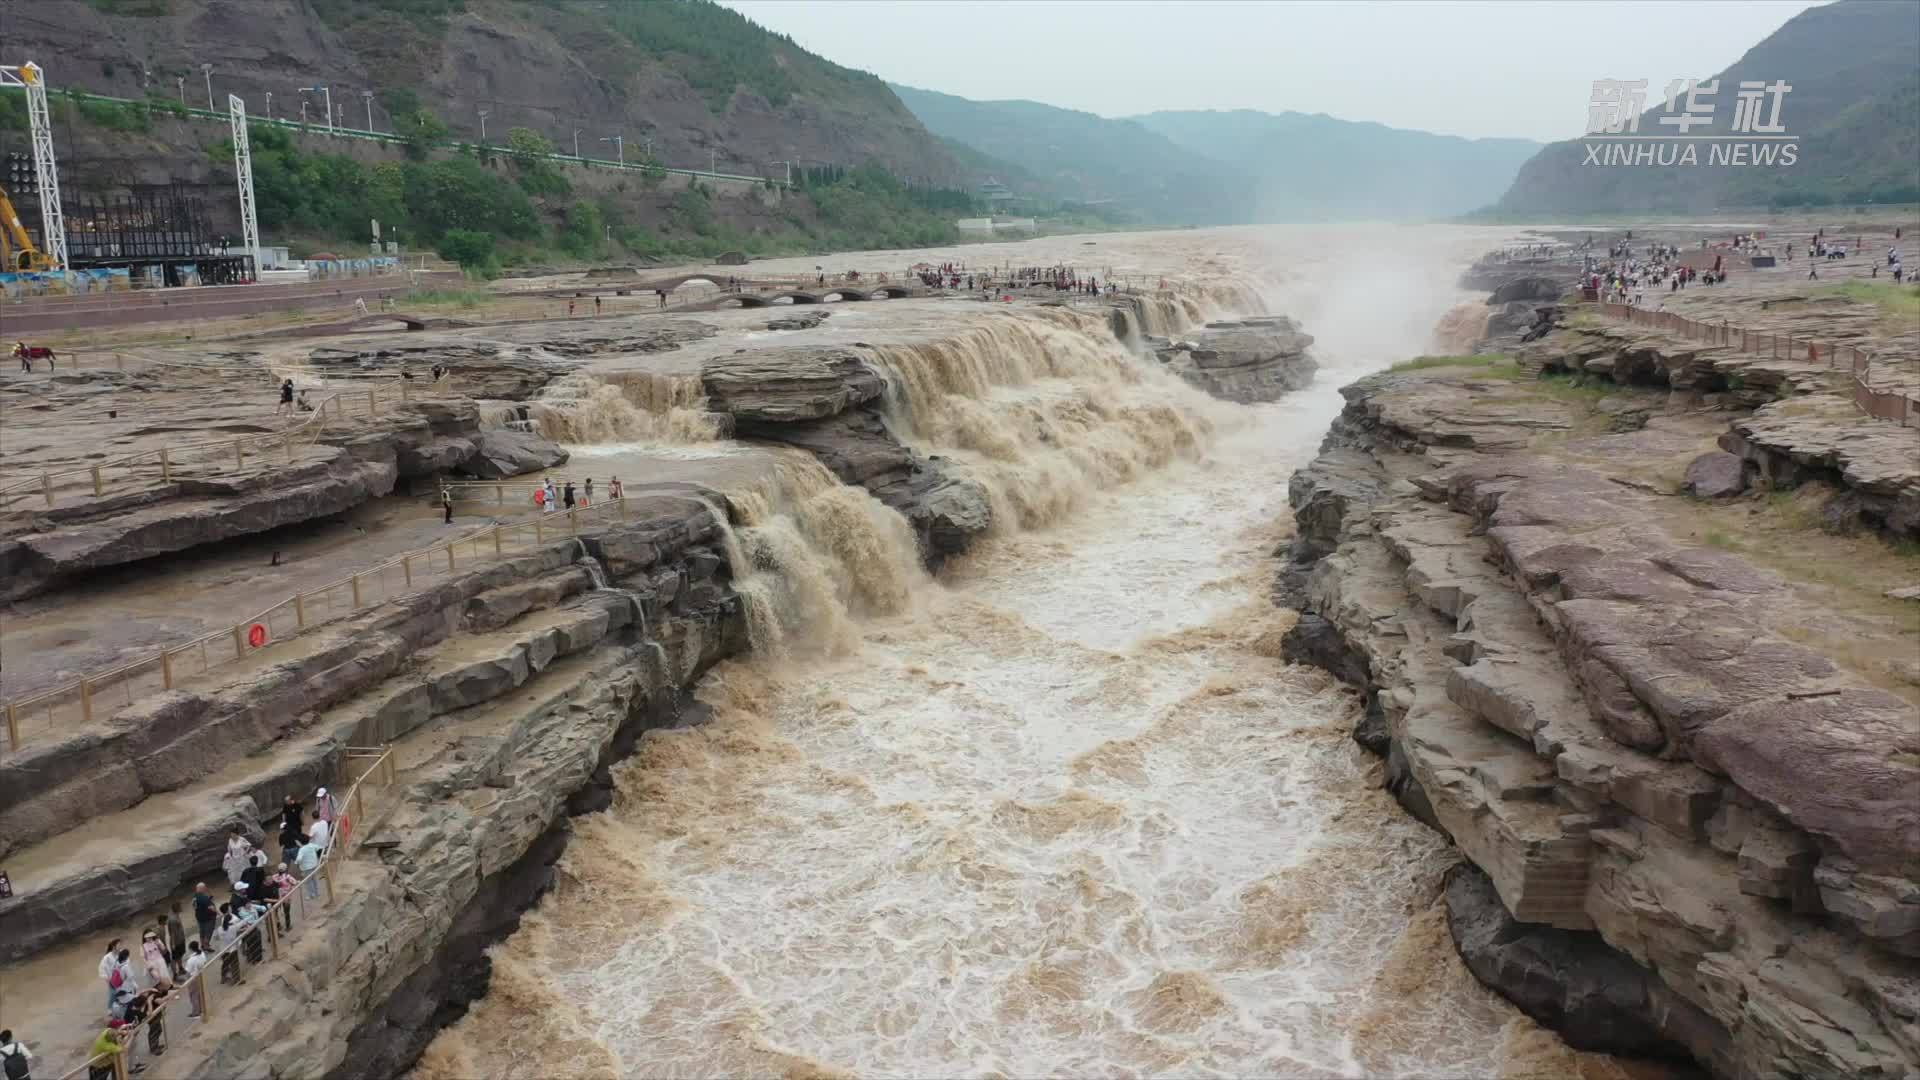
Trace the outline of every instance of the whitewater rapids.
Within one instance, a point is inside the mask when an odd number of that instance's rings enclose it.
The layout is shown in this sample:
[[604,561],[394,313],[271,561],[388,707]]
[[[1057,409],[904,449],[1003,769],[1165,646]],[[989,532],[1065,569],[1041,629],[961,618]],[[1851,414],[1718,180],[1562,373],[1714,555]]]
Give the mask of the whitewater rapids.
[[[921,572],[899,517],[797,456],[755,489],[729,494],[740,523],[731,551],[751,613],[757,656],[716,668],[698,692],[714,713],[704,726],[650,733],[616,775],[614,807],[579,820],[555,890],[494,953],[492,991],[428,1047],[418,1077],[1244,1075],[1285,1076],[1618,1075],[1610,1060],[1575,1054],[1475,983],[1454,954],[1436,896],[1448,849],[1379,790],[1378,764],[1350,741],[1357,705],[1323,674],[1282,664],[1278,645],[1293,616],[1269,602],[1276,550],[1288,538],[1287,476],[1310,458],[1351,377],[1416,352],[1456,295],[1432,284],[1486,240],[1446,230],[1396,240],[1397,271],[1366,267],[1367,295],[1309,245],[1282,261],[1315,269],[1258,278],[1273,310],[1297,315],[1319,339],[1320,383],[1278,404],[1247,409],[1208,401],[1121,348],[1099,319],[1063,313],[1000,316],[948,345],[873,349],[894,391],[889,423],[915,446],[955,461],[989,489],[997,532],[935,582]],[[1275,240],[1243,237],[1242,292]],[[1177,248],[1192,236],[1139,239]]]

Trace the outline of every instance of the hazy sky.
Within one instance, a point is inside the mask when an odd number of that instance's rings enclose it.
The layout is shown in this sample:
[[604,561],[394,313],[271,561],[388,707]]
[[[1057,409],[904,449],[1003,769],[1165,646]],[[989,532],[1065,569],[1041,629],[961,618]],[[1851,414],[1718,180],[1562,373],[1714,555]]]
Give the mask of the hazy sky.
[[1472,0],[1340,0],[1188,0],[1170,3],[1150,0],[721,0],[747,16],[837,63],[874,72],[887,80],[977,99],[1023,98],[1115,117],[1169,108],[1291,110],[1456,135],[1566,139],[1582,135],[1593,80],[1648,78],[1650,105],[1673,78],[1712,76],[1813,2],[1806,0]]

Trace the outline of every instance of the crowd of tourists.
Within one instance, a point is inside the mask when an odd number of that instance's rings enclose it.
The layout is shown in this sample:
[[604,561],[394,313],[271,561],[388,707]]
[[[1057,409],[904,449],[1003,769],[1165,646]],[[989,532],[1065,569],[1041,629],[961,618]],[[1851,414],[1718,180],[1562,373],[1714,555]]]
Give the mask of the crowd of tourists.
[[1681,260],[1681,250],[1675,245],[1648,243],[1636,248],[1631,240],[1624,239],[1610,244],[1606,260],[1590,254],[1583,257],[1584,285],[1593,295],[1607,302],[1639,306],[1645,303],[1647,289],[1677,291],[1695,282],[1709,286],[1727,281],[1730,273],[1721,254],[1715,254],[1712,268],[1703,271]]
[[[595,496],[595,481],[589,476],[579,487],[570,479],[559,485],[549,475],[535,490],[532,501],[545,513],[569,511],[577,507],[590,507]],[[606,491],[607,497],[612,500],[624,499],[624,484],[617,476],[610,478]]]
[[[336,797],[323,787],[316,792],[311,811],[297,798],[288,795],[280,813],[276,859],[236,829],[229,832],[221,862],[227,890],[223,899],[206,882],[196,883],[188,905],[177,899],[140,931],[137,944],[124,937],[110,938],[96,966],[104,1003],[104,1025],[88,1051],[90,1080],[103,1080],[114,1075],[113,1059],[124,1053],[131,1073],[146,1071],[135,1034],[144,1022],[146,1058],[155,1060],[166,1053],[168,1007],[184,996],[190,1022],[207,1016],[206,967],[219,957],[218,978],[222,984],[243,985],[248,969],[267,962],[266,934],[294,931],[293,895],[303,887],[308,902],[320,898],[319,867],[335,837],[342,811]],[[9,1031],[0,1031],[0,1067],[8,1080],[27,1080],[31,1073],[32,1052]]]

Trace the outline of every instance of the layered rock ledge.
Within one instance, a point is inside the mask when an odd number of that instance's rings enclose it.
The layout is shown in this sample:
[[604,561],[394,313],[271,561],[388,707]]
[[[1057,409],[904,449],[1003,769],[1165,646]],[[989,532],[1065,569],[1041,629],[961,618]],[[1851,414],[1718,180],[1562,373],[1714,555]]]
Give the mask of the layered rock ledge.
[[813,455],[844,483],[863,486],[879,501],[902,514],[916,529],[925,559],[934,567],[962,551],[992,524],[986,493],[978,483],[947,469],[941,461],[914,452],[889,431],[880,412],[886,385],[879,372],[854,350],[797,346],[743,351],[706,361],[702,375],[711,407],[730,416],[736,436],[795,447]]
[[1355,738],[1387,756],[1386,782],[1410,811],[1450,836],[1475,869],[1458,872],[1446,891],[1454,937],[1473,972],[1578,1047],[1649,1056],[1690,1056],[1722,1076],[1915,1077],[1920,1065],[1920,694],[1846,651],[1811,648],[1803,628],[1852,618],[1820,607],[1823,592],[1687,534],[1684,508],[1639,466],[1709,446],[1718,420],[1677,410],[1665,395],[1571,393],[1515,370],[1442,369],[1371,377],[1342,390],[1348,402],[1314,464],[1296,474],[1289,491],[1299,529],[1280,597],[1304,613],[1285,643],[1289,658],[1322,666],[1364,689],[1369,707]]
[[1297,322],[1282,315],[1209,323],[1180,340],[1155,349],[1156,356],[1170,371],[1196,387],[1216,397],[1245,404],[1274,401],[1311,383],[1317,365],[1308,351],[1315,339],[1301,330]]

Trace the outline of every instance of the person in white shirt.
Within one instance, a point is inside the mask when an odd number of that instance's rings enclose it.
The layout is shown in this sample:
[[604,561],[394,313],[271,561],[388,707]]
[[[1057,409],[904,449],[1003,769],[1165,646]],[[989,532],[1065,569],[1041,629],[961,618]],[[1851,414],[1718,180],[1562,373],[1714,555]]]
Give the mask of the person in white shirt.
[[205,1008],[204,985],[199,973],[208,962],[208,955],[197,940],[189,940],[184,966],[191,1007],[190,1018],[200,1018],[204,1013]]
[[327,850],[331,837],[331,825],[325,820],[316,820],[309,830],[309,837],[323,853]]
[[306,843],[296,852],[295,863],[301,877],[306,878],[305,893],[307,900],[317,900],[319,896],[319,882],[314,873],[318,868],[321,860],[321,848],[310,835]]
[[26,1047],[15,1039],[12,1030],[0,1030],[0,1067],[4,1067],[4,1075],[11,1080],[16,1077],[20,1080],[30,1080],[30,1069],[33,1056]]
[[112,985],[112,975],[117,966],[120,940],[116,938],[110,941],[98,965],[98,976],[105,988],[108,1010],[111,1011],[114,1001],[114,993],[115,989]]

